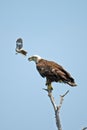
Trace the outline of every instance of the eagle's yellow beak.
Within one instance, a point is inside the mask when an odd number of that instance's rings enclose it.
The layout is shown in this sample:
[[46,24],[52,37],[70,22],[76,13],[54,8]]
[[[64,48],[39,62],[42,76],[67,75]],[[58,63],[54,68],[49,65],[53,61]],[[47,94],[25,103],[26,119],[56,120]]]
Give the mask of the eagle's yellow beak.
[[39,56],[35,55],[28,58],[29,61],[34,61],[35,63],[39,63],[37,62],[42,58]]
[[31,61],[33,60],[32,57],[29,57],[28,60]]

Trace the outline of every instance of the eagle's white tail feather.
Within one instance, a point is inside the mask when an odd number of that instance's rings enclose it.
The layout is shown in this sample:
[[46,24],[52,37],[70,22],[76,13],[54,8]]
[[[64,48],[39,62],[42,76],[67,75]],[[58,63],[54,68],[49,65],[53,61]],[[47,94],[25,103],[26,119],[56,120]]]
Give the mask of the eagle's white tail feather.
[[73,82],[68,82],[66,83],[73,87],[77,86],[77,84]]

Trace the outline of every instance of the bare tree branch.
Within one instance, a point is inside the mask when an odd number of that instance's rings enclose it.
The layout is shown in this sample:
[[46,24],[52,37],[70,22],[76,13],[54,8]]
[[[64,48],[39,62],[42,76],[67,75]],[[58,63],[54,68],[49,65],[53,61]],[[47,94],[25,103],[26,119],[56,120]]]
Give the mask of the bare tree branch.
[[52,94],[52,90],[49,91],[48,89],[48,95],[53,106],[55,113],[56,123],[58,130],[62,130],[61,122],[60,119],[57,105],[56,104],[54,98]]
[[58,129],[58,130],[62,130],[61,122],[60,119],[59,112],[58,108],[55,112],[56,124],[56,125]]
[[53,106],[55,112],[57,109],[57,107],[53,96],[52,95],[52,90],[50,90],[49,92],[48,90],[48,95]]
[[55,114],[56,121],[56,125],[58,129],[58,130],[62,130],[61,121],[60,120],[59,111],[62,105],[65,95],[68,95],[66,94],[70,91],[69,90],[64,94],[61,96],[60,97],[60,102],[59,106],[56,105],[55,100],[52,94],[52,90],[43,89],[46,90],[48,93],[48,95],[53,106]]
[[66,94],[60,95],[60,104],[58,105],[58,109],[59,111],[61,107],[65,96],[68,94],[69,90],[65,93]]
[[87,128],[87,127],[85,127],[81,130],[86,130]]

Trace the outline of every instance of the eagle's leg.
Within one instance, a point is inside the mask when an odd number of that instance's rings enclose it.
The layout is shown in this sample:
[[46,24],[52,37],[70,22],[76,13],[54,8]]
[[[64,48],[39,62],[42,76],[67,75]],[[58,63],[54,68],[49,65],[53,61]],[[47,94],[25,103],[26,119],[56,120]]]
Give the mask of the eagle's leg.
[[50,91],[48,90],[53,90],[53,88],[51,82],[48,80],[46,80],[46,81],[47,90]]
[[53,90],[52,84],[51,83],[47,85],[47,89],[49,90]]

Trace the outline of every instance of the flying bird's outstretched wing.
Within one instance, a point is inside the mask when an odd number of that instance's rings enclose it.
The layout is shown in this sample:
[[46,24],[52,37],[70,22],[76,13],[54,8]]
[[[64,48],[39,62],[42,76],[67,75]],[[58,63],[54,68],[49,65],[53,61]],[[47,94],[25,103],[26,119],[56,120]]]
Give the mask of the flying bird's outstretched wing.
[[22,38],[18,38],[16,41],[16,49],[15,49],[17,53],[15,54],[20,53],[26,56],[27,55],[27,51],[26,51],[22,49],[23,47],[23,42]]
[[16,41],[16,49],[17,49],[21,50],[19,49],[23,48],[23,39],[22,38],[18,38]]

